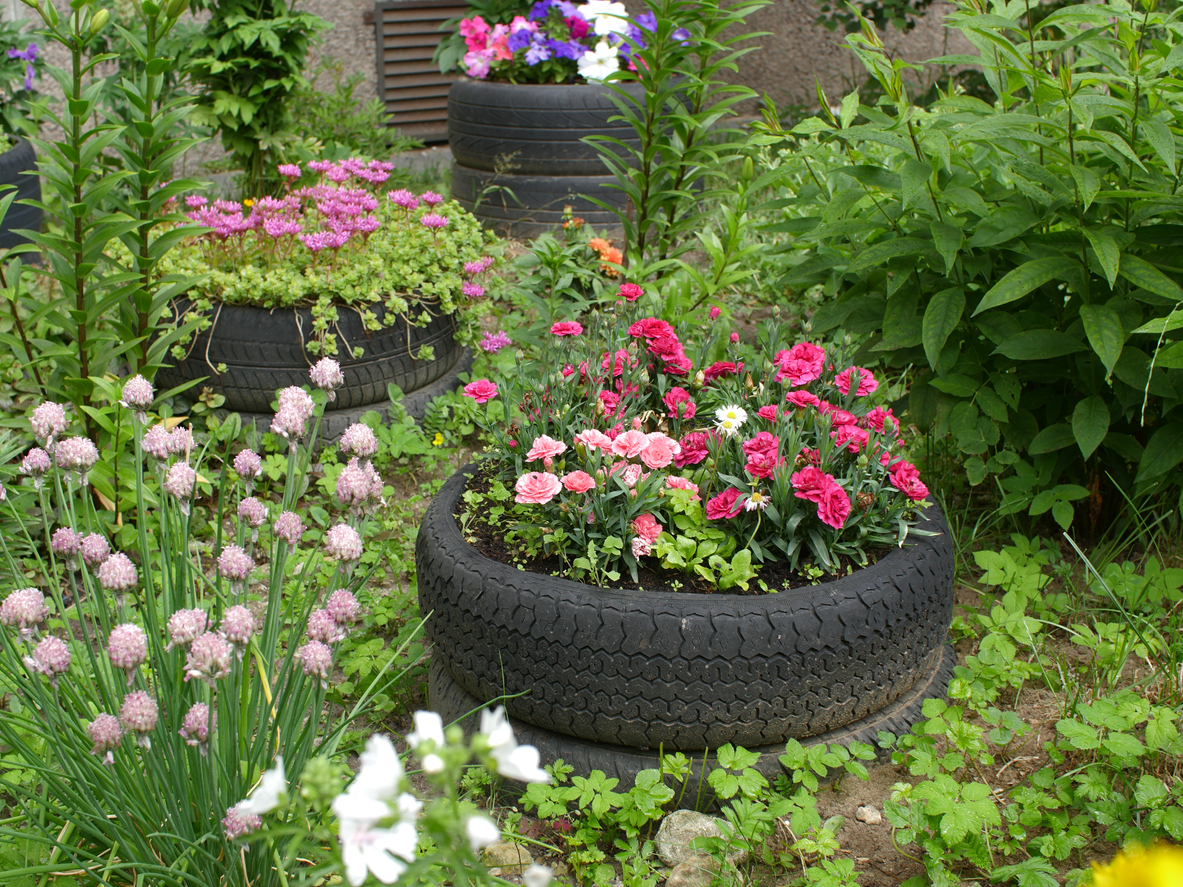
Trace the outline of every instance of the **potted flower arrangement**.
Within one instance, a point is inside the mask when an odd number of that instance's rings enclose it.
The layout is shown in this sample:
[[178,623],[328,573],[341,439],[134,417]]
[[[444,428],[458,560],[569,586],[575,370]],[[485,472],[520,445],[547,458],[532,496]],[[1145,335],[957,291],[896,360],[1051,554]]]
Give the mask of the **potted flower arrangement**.
[[407,393],[420,390],[455,370],[470,332],[465,309],[485,294],[478,278],[491,267],[492,259],[481,255],[483,236],[474,217],[437,194],[383,189],[392,165],[376,161],[349,160],[340,162],[314,161],[307,165],[316,183],[299,186],[305,171],[293,163],[278,166],[286,184],[281,194],[241,203],[192,195],[186,199],[189,219],[207,231],[185,239],[161,262],[160,273],[200,282],[174,304],[176,321],[199,314],[196,336],[174,348],[175,366],[163,368],[157,378],[168,387],[206,377],[230,409],[266,413],[276,389],[303,383],[316,356],[335,356],[350,382],[336,391],[329,414],[384,402],[390,382]]
[[622,3],[597,0],[577,4],[566,0],[539,0],[533,3],[505,4],[461,20],[457,32],[440,47],[441,68],[445,73],[459,66],[467,74],[451,86],[448,107],[449,143],[455,159],[452,188],[454,197],[501,231],[529,237],[560,224],[563,205],[570,205],[591,224],[598,227],[614,223],[615,214],[587,199],[587,194],[623,209],[625,194],[602,186],[614,182],[595,148],[580,141],[589,134],[605,135],[635,147],[636,135],[628,125],[610,119],[619,112],[612,100],[613,87],[625,90],[638,105],[645,94],[634,81],[605,86],[602,82],[633,65],[632,56],[657,24],[652,12],[630,19]]
[[952,665],[944,642],[952,608],[952,550],[943,521],[915,467],[904,458],[902,428],[881,399],[885,386],[867,369],[848,364],[841,348],[785,339],[784,330],[772,325],[753,346],[718,328],[718,308],[699,327],[685,331],[645,312],[641,286],[624,283],[616,307],[551,325],[549,346],[505,380],[474,380],[465,391],[487,409],[493,443],[489,456],[451,479],[426,514],[416,546],[420,601],[439,662],[463,704],[507,695],[507,708],[522,724],[545,733],[530,740],[572,761],[571,742],[599,744],[593,760],[605,761],[604,746],[635,757],[637,749],[694,752],[732,743],[758,749],[812,736],[874,739],[880,729],[906,727],[925,697],[942,691]]
[[42,64],[37,43],[28,39],[20,22],[1,22],[0,27],[0,186],[7,192],[9,185],[16,188],[14,201],[0,224],[0,248],[10,248],[29,241],[15,232],[20,229],[39,230],[43,214],[39,208],[16,202],[26,200],[41,201],[41,192],[33,146],[25,137],[36,136],[37,126],[30,114],[28,101],[35,93],[35,83]]

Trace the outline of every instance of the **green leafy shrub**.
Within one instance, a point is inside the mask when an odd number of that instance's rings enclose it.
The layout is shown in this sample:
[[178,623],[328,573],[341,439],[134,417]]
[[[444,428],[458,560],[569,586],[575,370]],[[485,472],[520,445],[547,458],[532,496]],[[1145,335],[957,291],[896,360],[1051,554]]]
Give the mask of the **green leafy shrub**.
[[[1119,501],[1112,485],[1139,495],[1178,487],[1183,456],[1183,349],[1179,251],[1183,244],[1177,128],[1183,120],[1183,83],[1174,63],[1183,49],[1180,15],[1116,5],[1066,7],[1029,26],[1021,3],[994,2],[987,8],[965,5],[946,20],[979,51],[935,60],[943,64],[980,66],[997,100],[992,104],[964,95],[950,94],[922,110],[911,101],[904,85],[905,62],[889,59],[871,27],[848,41],[885,93],[873,108],[848,94],[835,114],[822,100],[823,113],[794,127],[790,144],[810,178],[794,195],[779,230],[799,236],[784,282],[798,290],[820,285],[836,298],[815,315],[814,332],[841,327],[864,337],[864,349],[892,366],[917,369],[909,403],[912,422],[938,436],[953,435],[973,484],[1000,475],[1005,512],[1049,513],[1065,528],[1087,499],[1093,521]],[[835,146],[846,157],[842,165],[833,164]]]

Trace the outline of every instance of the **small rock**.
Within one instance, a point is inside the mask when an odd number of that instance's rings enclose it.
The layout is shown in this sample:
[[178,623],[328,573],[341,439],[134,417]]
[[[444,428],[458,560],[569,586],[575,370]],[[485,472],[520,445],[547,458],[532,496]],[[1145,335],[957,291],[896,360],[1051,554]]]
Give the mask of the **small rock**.
[[572,873],[566,863],[560,860],[556,862],[551,866],[552,870],[552,877],[553,881],[559,884],[568,884],[573,883]]
[[484,861],[486,866],[490,868],[499,868],[510,874],[519,874],[534,861],[529,852],[522,846],[509,841],[502,841],[489,845],[484,851]]
[[[684,810],[676,810],[664,817],[655,840],[657,854],[665,864],[674,867],[686,862],[692,861],[702,852],[691,848],[691,843],[695,837],[721,837],[722,833],[719,827],[717,819],[702,813]],[[728,854],[728,861],[737,865],[742,863],[747,857],[746,851],[738,850]]]
[[666,887],[709,887],[714,877],[716,867],[713,859],[708,854],[698,853],[690,856],[687,860],[675,865],[666,880]]
[[883,820],[882,814],[875,808],[870,806],[861,806],[856,809],[855,818],[860,821],[872,825],[881,823]]

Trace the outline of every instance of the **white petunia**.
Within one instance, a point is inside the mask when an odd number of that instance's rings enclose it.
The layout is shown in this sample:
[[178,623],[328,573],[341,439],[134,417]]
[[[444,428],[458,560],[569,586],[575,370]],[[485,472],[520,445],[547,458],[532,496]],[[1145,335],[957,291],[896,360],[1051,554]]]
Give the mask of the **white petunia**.
[[482,712],[481,732],[486,738],[500,775],[523,782],[549,782],[550,778],[546,771],[539,767],[540,755],[537,749],[528,745],[519,746],[513,734],[512,728],[504,715],[504,708],[500,706],[491,712],[487,710]]
[[595,34],[599,36],[607,36],[613,34],[625,34],[629,26],[627,9],[623,3],[610,0],[590,0],[578,10],[582,15],[592,26]]
[[263,773],[259,784],[246,800],[239,805],[239,809],[245,812],[262,815],[272,811],[286,801],[287,793],[287,785],[282,756],[276,756],[274,768]]
[[469,817],[465,824],[465,831],[470,844],[474,852],[482,849],[500,840],[501,836],[501,830],[492,820],[485,816],[477,814]]
[[619,70],[619,60],[617,48],[612,46],[605,38],[598,42],[594,48],[580,57],[577,63],[579,74],[589,81],[603,81],[613,73]]

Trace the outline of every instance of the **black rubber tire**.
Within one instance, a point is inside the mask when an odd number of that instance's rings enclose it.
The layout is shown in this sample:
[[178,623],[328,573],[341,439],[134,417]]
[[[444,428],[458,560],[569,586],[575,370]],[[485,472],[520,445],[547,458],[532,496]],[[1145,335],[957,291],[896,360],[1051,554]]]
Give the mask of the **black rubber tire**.
[[[40,232],[44,212],[39,207],[23,205],[22,200],[41,201],[41,187],[36,165],[36,157],[33,146],[27,140],[14,137],[15,146],[0,155],[0,186],[16,186],[16,195],[0,227],[0,248],[7,249],[30,242],[26,236],[16,233],[19,228]],[[0,196],[9,193],[7,187],[0,191]]]
[[[880,731],[903,736],[921,719],[924,700],[931,698],[944,698],[957,660],[951,646],[943,645],[926,657],[919,679],[895,701],[867,717],[841,728],[803,740],[802,745],[835,744],[846,746],[856,741],[871,745],[879,758],[886,756],[886,751],[877,745]],[[511,718],[517,742],[538,747],[544,766],[560,758],[574,769],[574,774],[586,777],[595,769],[621,781],[616,790],[626,791],[633,786],[640,770],[659,768],[660,752],[656,749],[639,749],[585,741],[542,729]],[[429,707],[441,715],[445,724],[459,721],[469,735],[477,729],[480,720],[466,715],[488,704],[474,697],[459,686],[434,653],[429,670]],[[685,784],[671,785],[681,808],[707,810],[714,806],[716,799],[705,778],[715,766],[715,753],[707,752],[704,770],[703,752],[687,753],[695,765]],[[754,767],[771,781],[784,770],[778,759],[784,752],[784,744],[747,749],[760,755]],[[678,750],[667,747],[661,750],[668,755]],[[831,779],[841,774],[836,771],[826,775]]]
[[487,227],[504,236],[531,238],[547,231],[553,232],[563,223],[565,206],[572,206],[572,213],[598,232],[621,226],[618,215],[591,202],[587,197],[593,196],[623,210],[627,205],[627,195],[612,186],[617,180],[612,176],[536,176],[489,172],[454,164],[452,174],[452,196],[466,210],[474,214]]
[[[463,349],[457,361],[441,378],[409,394],[405,394],[401,403],[404,409],[417,423],[421,422],[431,401],[442,395],[456,390],[461,384],[461,375],[470,371],[473,363],[473,356],[471,350]],[[326,410],[319,427],[318,446],[332,445],[338,441],[350,425],[359,422],[365,413],[372,411],[379,413],[382,422],[387,422],[389,415],[389,399],[382,402],[340,410]],[[260,434],[269,431],[274,412],[263,413],[238,411],[244,428],[254,422]],[[214,414],[223,420],[231,411],[219,408]]]
[[[449,146],[456,161],[465,166],[490,172],[504,165],[518,175],[595,176],[609,172],[594,147],[580,140],[589,135],[607,135],[639,148],[634,128],[622,121],[608,122],[620,113],[611,98],[614,90],[603,84],[519,84],[479,81],[462,77],[453,83],[448,98]],[[645,94],[639,83],[617,83],[639,102]]]
[[925,657],[945,642],[953,604],[953,551],[943,516],[934,508],[927,514],[926,528],[940,533],[891,552],[874,565],[821,585],[764,595],[689,594],[607,589],[516,569],[484,557],[463,538],[454,514],[473,464],[449,479],[428,508],[418,533],[416,555],[420,612],[431,613],[426,632],[457,683],[479,700],[523,693],[507,703],[508,712],[523,722],[582,739],[628,746],[676,748],[685,751],[735,744],[752,748],[820,734],[857,721],[893,702],[915,683]]
[[[216,320],[212,328],[196,335],[185,358],[172,366],[162,367],[157,374],[158,387],[168,388],[203,377],[209,377],[201,385],[224,395],[226,410],[270,414],[278,389],[309,384],[309,368],[313,360],[307,353],[301,332],[313,329],[310,308],[270,310],[253,306],[224,304],[214,309]],[[366,331],[356,311],[340,309],[336,330],[340,353],[338,358],[345,376],[345,385],[337,391],[331,410],[343,410],[385,402],[391,381],[409,394],[444,376],[457,362],[462,350],[454,339],[455,321],[451,316],[437,315],[424,327],[398,322],[374,332]],[[434,359],[417,361],[414,356],[424,346],[433,347]],[[347,348],[359,345],[365,350],[360,358],[347,357]],[[191,303],[182,298],[175,309],[187,311]],[[374,311],[382,320],[385,312],[379,304]],[[219,375],[214,368],[224,363],[227,370]]]

